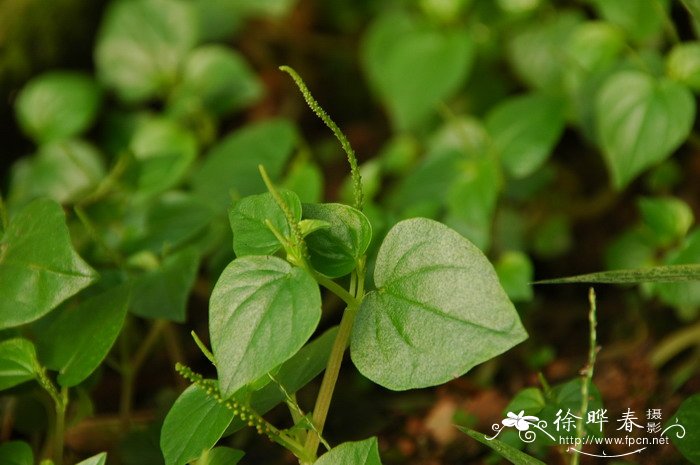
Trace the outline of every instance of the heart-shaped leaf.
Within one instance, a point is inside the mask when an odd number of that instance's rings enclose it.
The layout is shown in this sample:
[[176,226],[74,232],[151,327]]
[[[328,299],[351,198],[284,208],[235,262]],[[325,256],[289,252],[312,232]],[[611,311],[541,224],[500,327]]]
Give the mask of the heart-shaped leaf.
[[656,79],[646,73],[635,71],[622,71],[612,75],[604,84],[598,95],[596,103],[596,114],[598,138],[611,173],[614,186],[618,189],[622,189],[633,179],[644,170],[668,157],[687,137],[693,124],[695,113],[695,102],[691,92],[683,85],[665,78]]
[[[229,214],[230,223],[233,233],[233,249],[238,257],[249,255],[272,255],[283,246],[267,225],[266,221],[270,221],[275,228],[286,237],[291,236],[290,227],[283,211],[277,204],[270,193],[248,196],[235,203]],[[279,193],[295,219],[299,221],[302,215],[302,207],[298,196],[292,191],[281,189]]]
[[373,437],[362,441],[352,442],[347,442],[333,448],[317,460],[313,465],[381,465],[381,460],[379,455],[377,439]]
[[180,67],[185,57],[197,40],[195,12],[190,2],[179,0],[137,0],[133,1],[112,3],[105,14],[105,18],[98,36],[95,53],[95,60],[99,77],[108,86],[114,89],[122,99],[128,102],[138,102],[165,94],[169,87],[175,83]]
[[527,337],[513,305],[502,288],[492,266],[480,250],[453,230],[433,220],[417,218],[399,222],[387,235],[379,250],[374,275],[377,290],[369,293],[362,303],[352,332],[351,349],[352,360],[363,375],[388,389],[401,390],[438,385],[462,375],[474,366],[499,355]]
[[233,418],[233,412],[224,406],[195,385],[191,385],[177,399],[168,413],[163,424],[160,437],[160,444],[165,460],[165,465],[184,465],[197,458],[205,451],[214,446],[221,437]]
[[33,453],[31,447],[26,443],[22,441],[11,441],[0,445],[0,456],[3,460],[2,465],[34,465],[34,460]]
[[[671,420],[666,424],[666,428],[669,428],[667,435],[682,454],[686,458],[694,464],[700,464],[700,394],[696,394],[687,398],[680,406],[678,410]],[[680,425],[683,429],[683,434],[679,427],[674,425]]]
[[307,219],[320,220],[328,223],[329,227],[316,230],[306,237],[306,241],[311,257],[311,262],[315,269],[332,278],[343,276],[351,272],[357,265],[358,261],[365,253],[371,241],[372,233],[370,222],[362,212],[352,207],[342,204],[304,204],[303,209],[303,217]]
[[76,306],[65,305],[37,323],[37,346],[41,361],[49,368],[59,372],[57,380],[63,386],[72,387],[83,381],[97,368],[107,355],[118,336],[123,325],[127,311],[131,292],[127,286],[117,286],[85,300]]
[[37,363],[35,348],[31,341],[21,338],[15,338],[0,342],[0,390],[4,390],[33,379],[36,377]]
[[474,54],[474,48],[471,38],[465,29],[458,27],[439,27],[404,13],[392,12],[381,17],[369,28],[362,51],[362,59],[371,87],[386,106],[396,129],[407,130],[423,122],[435,111],[438,104],[455,92],[465,80],[470,70]]
[[517,178],[526,177],[539,169],[549,156],[563,131],[565,122],[564,115],[564,104],[560,99],[541,93],[534,93],[505,100],[498,105],[486,116],[486,127],[491,135],[495,147],[506,170],[513,176]]
[[18,121],[23,131],[38,143],[44,143],[63,139],[77,135],[89,127],[94,120],[100,105],[100,91],[96,83],[88,76],[77,73],[67,72],[51,72],[39,76],[30,81],[22,90],[17,98],[16,107]]
[[49,199],[39,199],[26,206],[11,222],[0,241],[0,279],[3,289],[3,295],[0,301],[0,329],[17,326],[36,320],[96,280],[97,274],[90,266],[81,259],[72,246],[63,211],[59,205]]
[[221,392],[227,398],[240,388],[262,376],[294,355],[312,335],[321,317],[321,299],[317,284],[305,271],[295,268],[279,258],[266,256],[248,256],[234,260],[222,273],[212,293],[209,317],[212,349],[216,359]]

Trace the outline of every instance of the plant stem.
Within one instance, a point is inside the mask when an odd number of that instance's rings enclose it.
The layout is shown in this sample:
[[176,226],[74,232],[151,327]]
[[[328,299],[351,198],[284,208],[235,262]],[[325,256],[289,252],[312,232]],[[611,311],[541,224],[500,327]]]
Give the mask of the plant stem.
[[138,372],[160,336],[167,326],[168,322],[164,320],[157,320],[151,327],[146,337],[131,359],[128,352],[128,330],[124,330],[121,340],[121,352],[122,364],[121,369],[122,381],[122,385],[120,401],[120,419],[122,432],[126,432],[129,428],[134,395],[135,381]]
[[311,420],[317,434],[308,434],[305,446],[306,455],[315,458],[329,409],[334,390],[337,382],[345,351],[348,345],[355,318],[364,294],[364,266],[362,262],[357,270],[357,285],[355,303],[350,305],[345,309],[330,355],[323,377]]
[[65,417],[68,401],[68,387],[62,387],[60,393],[60,402],[55,403],[55,409],[56,415],[54,431],[54,444],[53,449],[54,463],[57,465],[62,465],[64,444],[65,424]]
[[[587,415],[589,400],[590,385],[592,381],[597,352],[598,351],[597,342],[597,316],[596,295],[592,286],[589,290],[589,302],[590,306],[589,315],[589,348],[587,364],[582,371],[581,400],[580,417],[577,422],[577,443],[582,445],[582,439],[584,435],[584,419]],[[578,465],[580,460],[580,453],[574,452],[571,459],[571,465]]]
[[6,206],[3,198],[0,192],[0,229],[3,233],[8,228],[9,224],[9,218]]
[[651,354],[650,359],[651,364],[656,368],[661,367],[682,351],[689,347],[696,345],[700,346],[700,322],[682,329],[672,334],[659,343]]

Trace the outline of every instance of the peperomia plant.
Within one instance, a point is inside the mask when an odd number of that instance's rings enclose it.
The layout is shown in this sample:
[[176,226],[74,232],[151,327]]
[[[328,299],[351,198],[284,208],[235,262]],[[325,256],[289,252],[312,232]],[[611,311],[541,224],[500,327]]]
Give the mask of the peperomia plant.
[[[226,434],[246,424],[293,452],[301,464],[380,464],[376,439],[346,443],[332,449],[322,435],[344,355],[349,346],[352,363],[368,379],[391,390],[407,390],[441,384],[460,376],[478,364],[495,357],[525,339],[527,335],[490,262],[477,247],[444,224],[425,218],[411,218],[396,223],[383,239],[376,255],[369,255],[372,238],[372,225],[363,212],[363,187],[354,152],[345,136],[310,94],[300,77],[291,68],[282,67],[295,80],[309,106],[337,136],[350,163],[354,204],[303,204],[293,191],[276,188],[261,165],[260,172],[269,192],[242,198],[233,204],[230,213],[235,259],[224,269],[212,292],[209,307],[211,352],[196,338],[198,345],[216,368],[217,379],[207,379],[180,364],[176,369],[193,384],[175,403],[162,426],[161,445],[167,465],[181,465],[198,458]],[[345,303],[340,324],[308,343],[317,330],[323,313],[321,288]],[[295,400],[295,392],[325,369],[313,411],[305,413]],[[287,429],[274,426],[261,417],[272,407],[283,400],[289,405],[292,421]],[[318,459],[319,443],[329,450]]]

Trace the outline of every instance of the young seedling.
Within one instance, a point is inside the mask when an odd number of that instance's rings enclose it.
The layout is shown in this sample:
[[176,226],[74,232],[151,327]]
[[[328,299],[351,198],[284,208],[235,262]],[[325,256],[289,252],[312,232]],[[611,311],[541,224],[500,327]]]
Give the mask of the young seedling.
[[[516,311],[501,286],[491,264],[479,249],[446,225],[424,218],[412,218],[397,223],[384,238],[374,260],[373,290],[366,290],[372,226],[362,211],[363,193],[356,157],[346,137],[315,101],[299,76],[290,68],[282,67],[296,82],[309,106],[335,134],[348,156],[354,191],[353,206],[335,203],[302,204],[294,192],[276,188],[262,165],[259,170],[269,192],[242,198],[229,210],[236,258],[224,269],[212,293],[209,312],[211,355],[204,351],[216,366],[217,379],[208,380],[180,365],[177,370],[194,385],[177,400],[164,423],[161,444],[167,465],[181,465],[197,458],[225,434],[247,424],[292,452],[302,465],[328,463],[379,464],[376,439],[339,445],[318,458],[319,443],[327,446],[323,433],[343,358],[348,347],[354,364],[365,377],[391,390],[405,390],[438,385],[460,376],[478,364],[494,357],[527,338]],[[310,342],[322,317],[320,285],[346,303],[339,326]],[[293,394],[323,370],[324,374],[312,413],[305,414]],[[270,424],[261,416],[280,401],[289,404],[293,426],[284,430]]]

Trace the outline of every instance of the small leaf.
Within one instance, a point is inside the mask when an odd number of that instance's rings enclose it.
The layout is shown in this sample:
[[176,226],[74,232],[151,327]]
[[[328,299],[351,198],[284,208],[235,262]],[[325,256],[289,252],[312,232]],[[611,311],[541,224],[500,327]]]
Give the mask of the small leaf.
[[0,342],[0,390],[4,390],[36,378],[37,362],[35,348],[31,341],[21,338],[15,338]]
[[674,241],[684,237],[692,225],[694,220],[692,209],[686,203],[679,199],[671,197],[648,198],[641,198],[638,203],[644,222],[653,232],[657,243],[662,246],[668,246]]
[[563,131],[565,123],[564,114],[564,106],[561,100],[542,93],[533,93],[505,100],[498,104],[486,117],[486,127],[494,141],[494,145],[506,170],[513,176],[517,178],[525,177],[533,173],[542,166],[552,152]]
[[495,271],[481,251],[453,230],[437,222],[422,217],[399,222],[387,235],[379,250],[374,273],[374,280],[378,289],[367,294],[361,306],[352,332],[351,349],[352,360],[363,375],[388,389],[401,390],[438,385],[462,375],[476,365],[499,355],[527,337],[514,308],[498,281]]
[[236,465],[243,457],[246,454],[242,451],[226,447],[217,447],[203,454],[196,463],[196,465]]
[[165,258],[159,268],[134,277],[132,281],[133,293],[131,312],[136,315],[146,318],[157,319],[164,319],[177,322],[184,322],[186,318],[187,302],[196,278],[200,260],[200,253],[192,246],[170,255]]
[[532,300],[533,294],[531,283],[533,276],[533,266],[527,255],[521,252],[510,251],[501,255],[495,265],[495,270],[504,289],[511,300],[516,301],[527,301]]
[[280,178],[285,163],[297,141],[296,129],[288,120],[275,119],[249,125],[223,139],[207,152],[203,165],[193,174],[192,185],[196,193],[222,210],[230,205],[232,197],[244,196],[261,193],[266,190],[258,170],[258,165],[263,165],[273,180]]
[[610,76],[599,92],[596,103],[596,116],[599,141],[610,170],[614,186],[618,189],[622,189],[641,172],[668,157],[687,137],[694,121],[695,109],[695,102],[689,90],[680,84],[665,78],[657,79],[639,71],[621,71]]
[[333,448],[318,459],[313,465],[381,465],[381,460],[379,455],[377,439],[373,437],[362,441],[352,442],[347,442]]
[[82,461],[75,465],[106,465],[107,453],[103,452],[101,453],[96,455],[92,457]]
[[313,333],[321,317],[321,300],[317,283],[305,272],[276,257],[249,256],[236,259],[223,271],[212,293],[210,304],[210,328],[212,349],[218,364],[217,368],[221,392],[225,397],[229,397],[242,387],[260,377],[291,357],[300,349]]
[[669,77],[687,86],[696,92],[700,90],[700,42],[696,41],[692,42],[686,42],[675,45],[667,57],[667,73]]
[[379,17],[369,28],[361,51],[361,57],[371,87],[387,108],[394,126],[397,130],[406,130],[421,124],[436,111],[437,105],[452,95],[466,79],[471,67],[474,56],[474,46],[467,30],[457,27],[439,27],[404,13],[392,12]]
[[311,257],[311,263],[315,269],[332,278],[344,276],[350,273],[357,265],[358,261],[365,253],[371,241],[372,231],[369,221],[363,213],[348,205],[328,203],[330,204],[304,204],[303,209],[303,218],[326,221],[330,227],[317,230],[305,238]]
[[181,65],[190,49],[195,45],[197,39],[195,14],[191,3],[179,0],[136,0],[132,1],[111,3],[106,13],[97,40],[95,55],[98,76],[103,83],[114,89],[123,100],[129,102],[140,102],[158,96],[164,95],[175,82]]
[[84,131],[92,124],[99,109],[101,97],[99,88],[89,76],[72,72],[52,72],[40,75],[32,80],[22,89],[17,98],[16,106],[17,118],[21,128],[28,135],[37,143],[41,144],[71,137],[79,134]]
[[497,439],[488,439],[484,434],[470,429],[457,426],[459,430],[481,443],[489,447],[499,455],[515,465],[545,465],[543,462],[528,455]]
[[[249,255],[272,255],[283,246],[265,222],[269,221],[285,238],[291,235],[290,227],[282,210],[269,192],[262,194],[248,196],[236,202],[229,213],[229,217],[233,234],[233,249],[238,257]],[[294,192],[282,189],[279,192],[295,219],[300,221],[302,214],[302,208],[300,200]]]
[[62,140],[57,142],[47,143],[41,146],[38,153],[33,157],[19,160],[13,167],[10,195],[13,202],[20,203],[40,197],[46,196],[60,203],[73,202],[94,188],[103,178],[105,174],[104,163],[98,150],[90,144],[80,140]]
[[146,194],[154,194],[172,188],[180,182],[197,155],[197,141],[193,134],[168,119],[153,119],[144,122],[139,126],[134,134],[130,144],[130,149],[137,163],[133,169],[137,189]]
[[31,447],[26,443],[22,441],[11,441],[0,445],[0,456],[2,465],[34,465],[34,456]]
[[39,199],[31,203],[18,213],[11,222],[0,241],[0,281],[2,285],[3,294],[0,300],[0,329],[17,326],[36,320],[96,280],[98,274],[79,257],[72,246],[63,211],[55,202],[45,199]]
[[645,282],[672,282],[695,281],[700,280],[700,265],[669,265],[667,266],[659,266],[642,269],[622,270],[605,271],[562,278],[552,279],[538,281],[534,284],[553,284],[576,283],[606,283],[629,284],[637,284]]
[[[666,436],[671,438],[671,440],[684,457],[694,464],[700,464],[700,394],[696,394],[687,398],[680,406],[678,410],[666,424],[666,428],[669,428]],[[680,428],[671,426],[675,424],[681,425],[686,434],[680,434]]]
[[54,312],[45,319],[37,323],[37,346],[40,359],[48,368],[59,372],[58,381],[62,386],[71,387],[83,381],[97,368],[107,355],[118,336],[123,325],[130,299],[130,289],[126,286],[117,286],[83,301],[76,306],[66,305]]
[[217,116],[222,116],[230,112],[244,107],[256,101],[262,95],[263,87],[243,57],[232,49],[217,45],[207,45],[195,49],[187,59],[179,86],[173,94],[169,103],[169,109],[176,113],[195,114],[203,109]]
[[195,385],[191,385],[177,399],[168,413],[162,426],[160,444],[165,460],[165,465],[184,465],[199,457],[203,451],[212,448],[221,437],[233,418],[233,412],[217,401]]
[[[654,288],[663,302],[674,307],[677,311],[678,316],[683,320],[689,321],[696,317],[700,311],[700,276],[696,276],[692,281],[686,280],[687,282],[660,283],[655,285]],[[664,261],[670,266],[681,266],[692,267],[700,275],[698,268],[700,268],[700,229],[696,229],[688,235],[681,247],[677,250],[668,254]]]
[[627,0],[594,0],[593,3],[600,16],[610,22],[620,27],[635,41],[640,42],[654,37],[658,35],[662,32],[664,25],[664,16],[668,14],[668,2],[665,0],[636,0],[632,3]]

